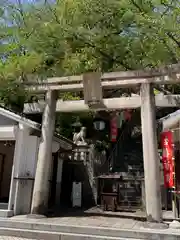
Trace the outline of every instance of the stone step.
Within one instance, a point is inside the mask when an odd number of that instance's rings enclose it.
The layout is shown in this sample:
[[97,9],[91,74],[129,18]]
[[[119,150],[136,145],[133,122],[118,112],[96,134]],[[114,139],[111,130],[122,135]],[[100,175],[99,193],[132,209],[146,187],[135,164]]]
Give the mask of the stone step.
[[6,210],[7,208],[8,210],[8,203],[0,203],[0,209]]
[[0,218],[7,218],[12,217],[14,213],[13,212],[12,210],[2,209],[0,209]]
[[[38,237],[34,239],[49,239],[47,238],[42,238],[39,234],[43,236],[50,234],[52,234],[52,239],[56,239],[57,236],[62,236],[64,237],[58,239],[74,239],[72,240],[79,239],[77,240],[84,239],[114,239],[161,239],[165,240],[176,239],[180,239],[180,230],[166,229],[161,229],[161,226],[157,226],[157,228],[153,226],[153,229],[149,228],[129,229],[112,228],[104,227],[95,227],[74,225],[62,224],[53,224],[41,222],[41,221],[36,219],[32,221],[27,218],[21,221],[5,219],[0,219],[0,235],[3,234],[7,236],[12,232],[14,235],[19,233],[21,237],[33,238],[37,236]],[[67,238],[64,236],[69,236]]]
[[113,237],[107,236],[103,236],[97,235],[99,236],[94,235],[84,234],[76,234],[72,233],[54,232],[29,230],[8,228],[0,228],[0,240],[2,236],[8,236],[8,240],[10,236],[11,237],[26,238],[31,239],[37,239],[50,240],[48,239],[55,240],[139,240],[141,239],[129,238]]

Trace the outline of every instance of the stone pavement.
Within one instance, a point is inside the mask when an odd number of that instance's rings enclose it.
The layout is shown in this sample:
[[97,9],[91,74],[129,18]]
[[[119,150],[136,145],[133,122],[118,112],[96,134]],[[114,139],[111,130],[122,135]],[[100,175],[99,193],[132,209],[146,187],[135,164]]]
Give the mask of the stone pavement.
[[55,217],[47,218],[40,218],[37,216],[26,215],[28,216],[17,216],[7,219],[0,219],[0,235],[15,236],[22,237],[17,239],[23,239],[23,237],[33,239],[39,239],[72,240],[92,240],[96,239],[100,240],[111,239],[151,239],[156,240],[154,239],[172,240],[176,239],[180,240],[180,229],[172,229],[168,228],[164,229],[160,227],[153,229],[144,228],[144,222],[139,220],[134,220],[132,219],[119,217],[93,216],[80,215]]
[[0,240],[34,240],[32,239],[22,238],[10,236],[0,236]]
[[133,219],[116,217],[90,216],[65,216],[48,218],[34,219],[27,215],[28,216],[17,216],[10,218],[9,219],[9,220],[14,221],[26,221],[29,223],[42,223],[47,224],[66,225],[72,226],[91,227],[105,227],[123,229],[138,229],[142,227],[143,223],[142,221],[135,220]]

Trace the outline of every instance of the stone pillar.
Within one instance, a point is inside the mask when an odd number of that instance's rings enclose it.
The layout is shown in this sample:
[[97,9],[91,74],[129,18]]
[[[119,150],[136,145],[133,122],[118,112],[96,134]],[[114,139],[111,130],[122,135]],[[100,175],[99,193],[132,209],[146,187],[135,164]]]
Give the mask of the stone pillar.
[[155,117],[155,99],[152,86],[149,83],[141,85],[141,116],[142,132],[143,150],[144,168],[145,192],[146,206],[147,220],[151,222],[162,222],[161,194],[160,187],[160,164],[158,155],[157,140],[157,133]]
[[19,123],[19,128],[16,136],[16,140],[14,156],[13,164],[11,181],[9,199],[8,210],[14,210],[14,215],[24,214],[28,214],[30,212],[31,204],[32,193],[34,181],[36,165],[37,161],[38,137],[30,135],[30,129],[26,127]]
[[52,142],[54,130],[55,122],[56,105],[57,97],[57,91],[48,91],[46,95],[46,104],[43,115],[42,124],[40,145],[39,146],[38,159],[35,179],[33,195],[32,201],[31,212],[33,214],[45,214],[43,213],[47,210],[49,191],[49,177],[52,161]]
[[63,160],[59,158],[58,159],[58,165],[57,172],[56,187],[56,206],[60,206],[60,200],[61,190],[62,176],[63,164]]

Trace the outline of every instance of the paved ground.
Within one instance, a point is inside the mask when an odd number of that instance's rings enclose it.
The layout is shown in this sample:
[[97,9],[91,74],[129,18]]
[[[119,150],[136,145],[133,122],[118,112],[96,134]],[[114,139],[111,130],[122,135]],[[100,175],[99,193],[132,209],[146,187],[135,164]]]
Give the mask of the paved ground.
[[75,226],[92,227],[102,227],[128,229],[138,229],[142,226],[143,222],[138,220],[123,218],[117,217],[113,217],[93,216],[72,216],[66,217],[66,216],[38,219],[32,219],[27,216],[16,216],[9,219],[16,221],[26,221],[36,223],[42,223],[51,224]]
[[[103,227],[123,229],[140,229],[144,224],[145,218],[146,220],[144,212],[138,211],[134,213],[120,212],[104,212],[103,213],[101,209],[97,208],[96,209],[92,208],[92,209],[84,211],[80,211],[76,209],[72,211],[73,210],[62,211],[58,213],[54,214],[54,213],[50,214],[48,218],[43,218],[39,219],[34,218],[34,215],[32,219],[28,216],[17,216],[7,219],[11,221],[33,222],[49,224],[64,225],[75,225],[82,226],[87,227],[85,226],[98,227]],[[169,222],[172,217],[172,212],[163,212],[163,217],[166,218],[165,222]]]
[[0,240],[32,240],[34,239],[29,239],[16,237],[8,236],[0,236]]
[[[120,211],[114,212],[108,211],[104,211],[99,207],[93,207],[89,209],[84,211],[87,214],[99,214],[103,215],[107,217],[113,217],[111,216],[118,217],[125,217],[130,219],[134,218],[139,219],[146,219],[146,213],[144,211],[138,210],[133,212],[129,211],[125,212]],[[162,212],[164,220],[169,220],[174,219],[174,216],[172,211],[164,211]]]
[[[0,240],[27,240],[23,237],[27,237],[39,239],[44,239],[40,237],[37,233],[42,231],[47,237],[45,239],[48,240],[52,238],[46,235],[47,233],[62,236],[62,239],[75,240],[96,239],[96,235],[100,237],[99,240],[110,239],[124,239],[122,240],[129,239],[131,236],[134,239],[157,239],[153,237],[156,237],[159,233],[159,237],[163,237],[164,240],[170,240],[171,235],[171,239],[180,239],[180,229],[163,229],[158,225],[156,229],[151,230],[151,229],[144,228],[144,222],[139,220],[131,219],[127,218],[127,216],[123,218],[119,216],[115,217],[116,216],[105,216],[83,215],[73,214],[70,216],[52,217],[44,218],[38,218],[41,216],[31,215],[17,216],[7,219],[0,219],[0,224],[1,229],[6,228],[15,229],[15,234],[11,234],[9,231],[4,233],[4,235],[8,235],[21,236],[22,237],[5,237],[0,236]],[[19,231],[23,232],[29,231],[33,232],[33,235],[19,234]],[[152,238],[148,238],[153,234]],[[172,238],[173,233],[175,238]]]

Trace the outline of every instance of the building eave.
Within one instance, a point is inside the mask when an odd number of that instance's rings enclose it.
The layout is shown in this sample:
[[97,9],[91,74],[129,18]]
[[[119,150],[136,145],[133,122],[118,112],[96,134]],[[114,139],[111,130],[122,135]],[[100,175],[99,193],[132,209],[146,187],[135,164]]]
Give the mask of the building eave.
[[[25,126],[30,128],[36,132],[39,132],[39,136],[41,132],[41,124],[35,122],[25,117],[13,112],[12,111],[7,109],[3,107],[0,107],[0,115],[1,115],[8,118],[13,120],[18,123],[25,125]],[[67,150],[70,149],[72,149],[73,145],[73,142],[70,140],[59,134],[55,133],[53,137],[53,141],[54,141],[58,142],[61,146],[61,148],[63,148]],[[3,126],[1,127],[5,129],[4,130],[8,127],[4,126]],[[7,129],[8,130],[7,133],[10,131]]]
[[0,107],[0,115],[4,115],[3,116],[11,119],[17,122],[27,126],[28,127],[35,129],[38,129],[36,130],[40,129],[40,127],[41,125],[37,123],[22,116],[11,111],[4,108]]
[[159,119],[158,123],[161,124],[162,128],[162,131],[170,129],[174,127],[174,125],[176,125],[180,120],[180,110],[178,110],[174,112],[170,114],[169,114],[166,116],[160,119]]

